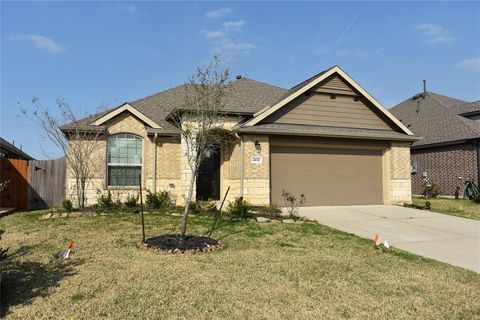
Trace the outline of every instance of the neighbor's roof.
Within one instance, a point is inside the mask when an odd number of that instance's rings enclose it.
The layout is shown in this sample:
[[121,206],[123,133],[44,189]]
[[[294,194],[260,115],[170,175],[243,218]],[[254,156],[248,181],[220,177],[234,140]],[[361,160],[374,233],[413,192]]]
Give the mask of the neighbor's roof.
[[440,144],[449,143],[471,139],[480,138],[480,123],[474,120],[469,119],[460,115],[466,112],[470,112],[474,109],[479,110],[478,102],[474,103],[468,103],[465,101],[430,92],[426,92],[414,96],[402,102],[390,110],[399,120],[413,131],[415,135],[422,136],[423,139],[414,143],[411,147],[417,147]]
[[16,157],[21,158],[27,160],[33,160],[35,159],[20,149],[16,147],[12,144],[0,137],[0,148],[1,150],[6,151],[7,155],[11,155],[12,154]]
[[[286,91],[285,89],[258,81],[242,77],[241,79],[232,82],[230,93],[226,100],[226,106],[224,111],[235,114],[250,115],[260,110],[273,102]],[[173,110],[182,108],[185,95],[186,85],[182,85],[127,103],[129,104],[155,122],[166,131],[174,131],[177,129],[165,119]],[[88,117],[79,121],[83,125],[88,125],[116,109],[112,108]],[[66,128],[67,126],[61,127]]]

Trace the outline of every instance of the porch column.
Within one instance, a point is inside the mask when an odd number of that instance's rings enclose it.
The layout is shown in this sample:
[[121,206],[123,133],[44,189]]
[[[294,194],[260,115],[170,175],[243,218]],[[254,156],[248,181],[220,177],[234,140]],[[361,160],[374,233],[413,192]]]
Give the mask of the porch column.
[[[189,186],[192,176],[192,171],[188,160],[188,156],[187,149],[188,151],[188,146],[183,137],[181,137],[181,157],[180,161],[181,169],[180,167],[181,179],[181,192],[183,199],[181,199],[183,205],[185,202],[185,200],[188,195],[189,190]],[[196,185],[194,182],[193,189],[193,194],[192,199],[194,202],[196,195]]]

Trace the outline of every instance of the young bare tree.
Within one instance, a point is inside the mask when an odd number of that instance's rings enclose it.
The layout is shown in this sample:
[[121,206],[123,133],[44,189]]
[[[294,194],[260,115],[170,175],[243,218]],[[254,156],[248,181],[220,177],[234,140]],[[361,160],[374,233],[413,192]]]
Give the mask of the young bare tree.
[[182,151],[186,156],[191,175],[188,187],[188,192],[185,198],[185,206],[180,230],[182,238],[185,236],[187,229],[189,207],[192,200],[194,187],[200,166],[210,152],[216,152],[214,146],[223,144],[231,139],[223,132],[225,120],[225,101],[230,89],[231,82],[228,67],[225,67],[218,56],[214,56],[211,62],[205,68],[197,67],[196,71],[185,85],[185,95],[184,104],[181,110],[178,110],[177,115],[174,120],[181,133],[181,137],[184,148]]
[[81,124],[80,119],[71,108],[64,100],[57,99],[56,104],[56,110],[51,110],[41,104],[38,98],[34,97],[32,100],[32,110],[22,109],[22,114],[33,120],[40,129],[46,138],[59,148],[64,155],[66,159],[69,172],[75,179],[75,188],[77,204],[80,209],[85,208],[85,199],[86,187],[96,172],[97,166],[93,158],[94,154],[98,147],[98,141],[103,133],[99,129]]

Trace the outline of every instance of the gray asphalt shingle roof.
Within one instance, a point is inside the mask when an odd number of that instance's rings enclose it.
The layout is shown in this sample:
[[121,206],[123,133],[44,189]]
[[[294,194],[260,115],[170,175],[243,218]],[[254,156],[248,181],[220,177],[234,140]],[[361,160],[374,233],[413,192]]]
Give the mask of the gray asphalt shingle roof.
[[463,104],[452,107],[450,109],[457,114],[466,114],[476,112],[480,112],[480,100],[475,102],[467,103]]
[[28,160],[34,160],[34,158],[29,155],[22,150],[18,148],[4,139],[0,137],[0,150],[3,150],[9,154],[18,157]]
[[[283,100],[310,83],[315,80],[323,74],[335,67],[332,67],[319,73],[301,82],[289,89],[288,90],[284,90],[283,94],[282,94],[276,98],[273,102],[265,107],[267,107],[272,106]],[[256,111],[259,111],[263,109],[260,109]]]
[[480,123],[470,119],[460,116],[460,111],[464,109],[459,107],[468,103],[462,100],[456,99],[430,92],[416,95],[402,102],[389,110],[416,135],[424,138],[411,146],[416,147],[470,139],[480,138]]
[[[232,82],[230,93],[226,100],[226,106],[224,110],[226,112],[242,114],[253,114],[276,101],[286,90],[282,88],[247,78],[242,78]],[[176,87],[160,92],[151,95],[128,103],[151,119],[163,128],[167,130],[175,130],[174,126],[166,121],[167,116],[175,109],[181,109],[185,96],[186,85],[181,85]],[[116,108],[112,108],[80,120],[82,125],[88,125]]]

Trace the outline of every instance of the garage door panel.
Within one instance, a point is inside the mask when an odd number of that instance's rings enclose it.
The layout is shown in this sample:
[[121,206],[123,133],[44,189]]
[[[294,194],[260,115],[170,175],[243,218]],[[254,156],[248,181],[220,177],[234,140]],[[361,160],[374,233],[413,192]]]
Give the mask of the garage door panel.
[[271,147],[271,165],[272,201],[280,204],[284,202],[281,196],[282,190],[288,190],[296,195],[305,194],[307,206],[320,205],[374,204],[383,203],[382,166],[381,150],[354,150],[298,147]]

